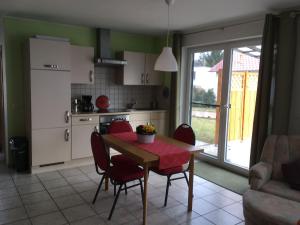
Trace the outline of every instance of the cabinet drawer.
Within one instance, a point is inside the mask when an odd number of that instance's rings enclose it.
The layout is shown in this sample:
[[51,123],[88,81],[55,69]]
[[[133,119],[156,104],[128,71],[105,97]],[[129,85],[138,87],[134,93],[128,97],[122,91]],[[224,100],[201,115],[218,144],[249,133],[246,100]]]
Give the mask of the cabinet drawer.
[[145,121],[150,122],[150,113],[132,113],[134,114],[130,114],[130,121]]
[[99,116],[73,116],[72,119],[72,125],[79,125],[90,124],[94,124],[98,125],[99,123]]
[[48,40],[44,39],[31,38],[29,39],[30,57],[30,65],[31,69],[54,70],[62,70],[71,71],[71,55],[70,46],[69,42],[63,41]]
[[162,120],[166,119],[166,113],[164,112],[151,112],[150,115],[150,119],[153,120]]

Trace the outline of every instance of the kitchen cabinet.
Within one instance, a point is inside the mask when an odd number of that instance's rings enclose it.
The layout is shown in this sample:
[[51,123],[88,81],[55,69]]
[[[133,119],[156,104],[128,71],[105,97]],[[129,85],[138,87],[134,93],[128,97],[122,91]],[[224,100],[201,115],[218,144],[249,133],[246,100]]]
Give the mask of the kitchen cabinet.
[[130,116],[130,123],[134,131],[135,131],[137,126],[142,125],[149,123],[153,124],[155,126],[157,133],[158,134],[163,135],[167,135],[167,113],[164,111],[159,112],[155,111],[144,111],[146,112],[131,113]]
[[29,38],[30,64],[30,68],[40,70],[49,70],[70,71],[71,69],[70,45],[68,41],[60,41],[43,39],[33,38]]
[[29,57],[30,61],[28,73],[26,77],[27,94],[26,99],[27,121],[27,132],[30,143],[31,157],[32,166],[41,166],[59,163],[71,160],[71,122],[70,118],[71,106],[71,84],[70,61],[70,46],[69,42],[29,38]]
[[65,127],[61,128],[57,128],[43,129],[32,130],[31,146],[32,146],[31,150],[32,154],[32,166],[36,166],[45,165],[56,163],[61,163],[70,160],[71,150],[71,127]]
[[92,47],[75,46],[71,46],[71,66],[72,72],[71,70],[72,78],[71,83],[78,84],[94,84],[94,48]]
[[91,145],[90,140],[91,135],[93,131],[99,131],[99,116],[73,116],[72,119],[72,155],[71,159],[77,159],[87,157],[91,157],[92,155]]
[[123,59],[127,61],[127,65],[124,66],[121,70],[121,83],[124,85],[161,85],[162,83],[162,74],[159,72],[154,70],[154,65],[158,55],[154,54],[149,54],[137,52],[124,51],[122,54]]
[[162,135],[167,135],[167,113],[165,112],[150,112],[150,120],[152,124],[156,127],[157,133],[157,134]]
[[146,125],[144,124],[150,123],[150,112],[139,112],[137,113],[131,113],[130,116],[130,121],[129,121],[134,131],[135,131],[137,126],[142,125]]

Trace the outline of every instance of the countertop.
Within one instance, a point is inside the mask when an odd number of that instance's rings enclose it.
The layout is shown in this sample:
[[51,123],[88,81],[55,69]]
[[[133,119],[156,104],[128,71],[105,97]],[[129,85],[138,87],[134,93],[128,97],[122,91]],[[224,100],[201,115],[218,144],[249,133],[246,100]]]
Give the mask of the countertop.
[[104,113],[98,112],[88,112],[72,113],[72,116],[75,117],[85,116],[89,116],[112,115],[130,114],[144,113],[149,112],[165,112],[168,110],[162,109],[135,109],[137,110],[132,110],[113,112]]

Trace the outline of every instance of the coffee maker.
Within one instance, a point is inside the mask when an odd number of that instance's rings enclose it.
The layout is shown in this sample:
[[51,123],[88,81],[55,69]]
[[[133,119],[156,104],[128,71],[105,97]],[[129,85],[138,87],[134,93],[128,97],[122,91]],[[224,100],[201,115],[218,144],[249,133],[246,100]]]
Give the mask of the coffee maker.
[[82,95],[81,108],[82,112],[93,112],[94,110],[94,106],[91,101],[92,100],[92,96],[90,95]]

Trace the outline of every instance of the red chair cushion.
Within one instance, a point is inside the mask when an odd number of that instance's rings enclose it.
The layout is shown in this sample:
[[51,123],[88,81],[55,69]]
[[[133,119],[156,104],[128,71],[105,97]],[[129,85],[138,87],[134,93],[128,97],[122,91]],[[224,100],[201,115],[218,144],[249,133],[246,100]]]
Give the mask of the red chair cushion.
[[174,167],[160,170],[157,168],[150,169],[154,172],[160,175],[165,175],[163,176],[171,175],[183,172],[183,167],[181,166],[177,166],[179,167]]
[[131,132],[133,132],[133,130],[129,122],[124,120],[116,120],[112,121],[110,125],[108,127],[108,132],[109,134],[114,133]]
[[137,166],[112,166],[109,171],[108,173],[110,178],[118,182],[124,183],[135,180],[140,179],[144,176],[144,170]]
[[111,157],[111,162],[113,165],[120,166],[125,166],[129,165],[132,166],[137,166],[138,164],[133,160],[129,158],[128,157],[121,154],[119,155],[115,155]]

